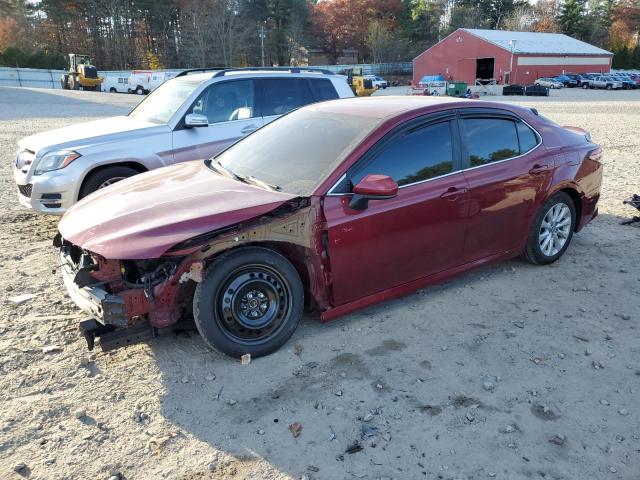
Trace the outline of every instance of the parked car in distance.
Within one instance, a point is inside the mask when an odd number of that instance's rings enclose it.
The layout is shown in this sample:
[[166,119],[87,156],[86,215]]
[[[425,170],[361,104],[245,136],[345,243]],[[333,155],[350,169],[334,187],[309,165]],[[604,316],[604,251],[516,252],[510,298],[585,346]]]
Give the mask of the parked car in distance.
[[200,70],[177,77],[162,84],[127,115],[78,124],[26,137],[19,142],[19,150],[13,170],[20,203],[39,212],[61,215],[76,201],[103,187],[139,173],[175,163],[211,157],[241,138],[291,110],[309,103],[354,96],[344,77],[319,70],[294,68],[290,69],[242,69],[204,72]]
[[153,71],[133,70],[128,79],[129,86],[128,93],[134,93],[138,95],[145,95],[149,93],[151,89],[150,86],[150,81]]
[[534,264],[549,264],[563,256],[573,236],[596,216],[602,176],[601,150],[583,129],[558,126],[532,109],[498,102],[434,97],[379,97],[330,101],[305,106],[266,126],[209,160],[189,162],[142,174],[95,193],[74,206],[61,220],[54,244],[60,248],[64,282],[73,300],[95,320],[82,324],[91,343],[97,333],[104,349],[135,340],[153,328],[162,329],[192,316],[207,345],[233,356],[270,354],[284,344],[297,327],[304,308],[316,310],[324,322],[379,302],[395,298],[485,264],[522,255]]
[[550,88],[551,89],[559,89],[564,87],[563,83],[559,81],[552,78],[544,77],[538,79],[534,81],[534,85],[539,85]]
[[378,76],[372,75],[365,75],[364,78],[367,79],[371,79],[374,87],[375,87],[379,89],[385,89],[389,86],[389,82]]
[[557,81],[563,84],[563,86],[571,88],[574,87],[578,86],[578,83],[576,79],[574,79],[567,75],[558,75],[555,77],[553,77],[553,80]]
[[610,76],[616,80],[620,81],[622,84],[622,88],[625,89],[635,89],[636,87],[636,82],[631,78],[627,75],[622,73],[615,73],[610,75]]
[[[584,74],[578,74],[568,73],[565,75],[576,82],[575,86],[584,88],[588,88],[588,86],[589,78]],[[587,87],[584,86],[585,82],[587,85]]]
[[107,76],[101,85],[101,89],[103,92],[118,93],[128,93],[128,77],[123,77]]
[[616,79],[611,76],[607,75],[601,75],[594,78],[590,83],[590,88],[595,89],[605,89],[609,90],[616,89],[622,89],[623,85],[621,81]]

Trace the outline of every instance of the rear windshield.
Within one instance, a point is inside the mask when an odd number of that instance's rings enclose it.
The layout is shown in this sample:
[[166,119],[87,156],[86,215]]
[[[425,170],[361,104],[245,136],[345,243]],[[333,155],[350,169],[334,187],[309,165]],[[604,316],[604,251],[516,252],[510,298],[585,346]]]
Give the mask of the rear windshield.
[[215,158],[228,170],[239,176],[252,176],[275,187],[281,191],[301,196],[309,196],[326,177],[339,165],[349,152],[367,136],[378,125],[379,119],[341,113],[339,114],[309,107],[293,112],[274,121],[234,145]]

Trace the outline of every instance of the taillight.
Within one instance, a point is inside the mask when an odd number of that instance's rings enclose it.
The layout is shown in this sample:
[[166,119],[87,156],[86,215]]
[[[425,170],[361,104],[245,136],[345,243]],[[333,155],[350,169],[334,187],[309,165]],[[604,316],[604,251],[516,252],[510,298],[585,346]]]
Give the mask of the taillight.
[[603,154],[602,150],[599,146],[595,149],[590,151],[587,156],[588,159],[602,164],[602,160]]

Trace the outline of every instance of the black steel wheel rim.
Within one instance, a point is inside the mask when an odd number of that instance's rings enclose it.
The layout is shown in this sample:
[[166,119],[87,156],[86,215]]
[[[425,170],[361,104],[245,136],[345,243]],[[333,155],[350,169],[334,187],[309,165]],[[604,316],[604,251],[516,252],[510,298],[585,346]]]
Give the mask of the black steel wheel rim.
[[257,264],[240,267],[230,273],[225,279],[215,298],[215,317],[223,333],[230,339],[238,343],[254,345],[263,343],[267,341],[280,331],[291,309],[292,301],[289,285],[280,273],[268,266]]

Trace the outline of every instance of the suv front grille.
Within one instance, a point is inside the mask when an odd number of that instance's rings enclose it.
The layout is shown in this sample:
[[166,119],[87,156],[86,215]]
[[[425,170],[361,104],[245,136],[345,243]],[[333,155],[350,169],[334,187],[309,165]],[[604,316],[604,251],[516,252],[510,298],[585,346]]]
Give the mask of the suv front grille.
[[21,195],[25,196],[30,198],[32,193],[32,184],[28,184],[24,185],[18,185],[18,188]]

